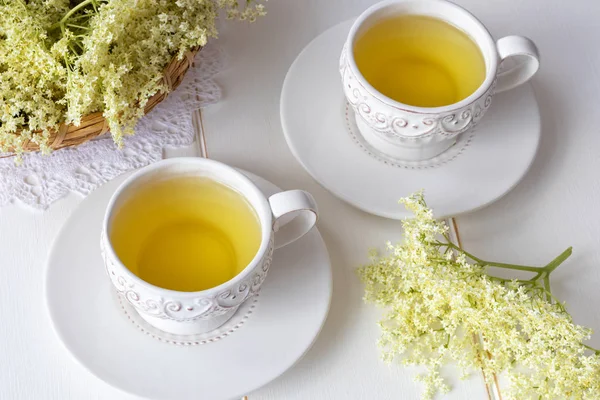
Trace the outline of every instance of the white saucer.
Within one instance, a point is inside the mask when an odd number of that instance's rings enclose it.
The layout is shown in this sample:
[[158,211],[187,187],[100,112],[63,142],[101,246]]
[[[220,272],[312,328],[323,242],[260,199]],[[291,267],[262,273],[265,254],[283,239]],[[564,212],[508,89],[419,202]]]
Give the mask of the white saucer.
[[[312,345],[326,318],[332,292],[332,274],[327,251],[319,232],[315,229],[297,242],[276,251],[271,269],[258,297],[249,301],[227,326],[217,332],[188,340],[169,340],[143,326],[128,307],[122,308],[105,273],[99,250],[101,222],[110,197],[125,177],[121,177],[108,183],[88,196],[71,216],[57,237],[48,262],[46,280],[46,296],[50,317],[59,338],[78,362],[103,381],[126,392],[152,399],[199,400],[238,399],[273,380],[294,365]],[[245,172],[267,195],[278,192],[278,187],[256,176]]]
[[392,159],[369,147],[359,134],[351,113],[347,111],[338,69],[340,52],[353,21],[347,21],[331,28],[316,38],[301,52],[288,71],[281,94],[281,116],[283,128],[290,149],[309,174],[324,187],[343,200],[367,212],[389,218],[399,219],[408,215],[404,208],[396,203],[399,199],[421,189],[425,189],[426,199],[439,218],[467,212],[486,206],[507,193],[522,179],[534,159],[540,139],[541,125],[538,107],[532,88],[528,85],[495,96],[491,108],[477,128],[475,134],[462,137],[455,146],[434,160],[423,162],[404,162]]

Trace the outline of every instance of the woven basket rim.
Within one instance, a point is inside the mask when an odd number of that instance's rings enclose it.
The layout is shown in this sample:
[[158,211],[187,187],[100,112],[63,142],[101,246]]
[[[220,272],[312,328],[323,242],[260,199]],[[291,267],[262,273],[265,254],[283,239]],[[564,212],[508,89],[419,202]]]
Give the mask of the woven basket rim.
[[[102,112],[94,112],[82,117],[79,125],[61,123],[58,129],[51,131],[48,141],[49,147],[53,150],[57,150],[69,147],[78,146],[90,140],[103,135],[109,132],[109,126]],[[180,84],[189,68],[193,66],[195,56],[202,48],[198,46],[188,50],[181,59],[175,55],[164,69],[162,78],[164,85],[168,88],[167,91],[160,91],[149,98],[144,108],[144,114],[147,114],[155,107],[167,97],[169,93],[176,89]],[[23,146],[23,152],[35,152],[40,150],[40,146],[29,139]],[[15,155],[13,151],[7,154],[3,154],[0,158],[10,157]],[[20,130],[14,133],[19,134]]]

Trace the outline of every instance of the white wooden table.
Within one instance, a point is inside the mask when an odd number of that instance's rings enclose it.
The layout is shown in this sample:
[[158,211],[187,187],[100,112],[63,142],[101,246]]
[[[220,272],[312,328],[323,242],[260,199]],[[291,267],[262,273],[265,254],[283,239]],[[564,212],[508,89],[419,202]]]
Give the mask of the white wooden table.
[[[313,193],[323,214],[318,225],[331,255],[334,277],[334,293],[329,317],[315,345],[297,365],[274,382],[248,396],[250,400],[337,399],[419,399],[420,387],[411,380],[415,371],[382,364],[376,349],[378,311],[362,302],[362,287],[353,270],[367,259],[368,249],[401,237],[400,223],[365,214],[338,200],[314,182],[292,157],[283,137],[279,115],[279,98],[282,81],[291,62],[310,40],[330,26],[359,14],[374,0],[271,0],[268,4],[269,15],[253,25],[226,23],[219,42],[229,56],[229,68],[217,77],[224,90],[224,100],[203,113],[203,130],[209,157],[252,171],[285,188],[304,188]],[[479,16],[495,35],[524,34],[535,40],[542,54],[542,69],[533,82],[542,113],[543,135],[540,152],[524,181],[506,197],[487,208],[457,219],[465,247],[487,259],[499,259],[519,263],[546,263],[569,245],[574,245],[574,255],[556,274],[553,285],[557,296],[565,300],[577,323],[600,330],[600,213],[596,210],[600,203],[600,105],[600,53],[595,42],[600,35],[600,2],[583,0],[575,2],[560,0],[460,0],[462,4]],[[100,381],[72,360],[52,331],[43,301],[43,280],[46,258],[56,233],[82,198],[72,194],[41,213],[15,206],[0,208],[0,400],[27,399],[95,399],[118,400],[135,399]],[[479,375],[466,382],[458,382],[448,399],[487,399],[486,391]],[[590,343],[600,348],[600,333]],[[183,154],[196,154],[198,148],[190,148]]]

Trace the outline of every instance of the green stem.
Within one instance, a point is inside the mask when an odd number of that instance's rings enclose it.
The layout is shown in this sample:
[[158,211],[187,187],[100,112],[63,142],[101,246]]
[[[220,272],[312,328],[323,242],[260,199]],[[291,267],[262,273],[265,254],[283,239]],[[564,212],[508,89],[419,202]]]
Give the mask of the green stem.
[[[448,237],[444,235],[448,243],[436,241],[434,245],[442,247],[447,247],[447,249],[453,249],[463,254],[484,267],[491,266],[506,269],[530,272],[536,272],[535,276],[528,280],[514,280],[523,285],[530,285],[543,291],[546,299],[549,303],[555,303],[561,309],[565,309],[556,298],[551,294],[550,274],[564,262],[572,253],[572,247],[568,248],[544,267],[536,267],[512,264],[494,262],[486,261],[468,252],[451,242]],[[507,283],[513,280],[487,275],[493,280],[503,283]],[[541,277],[543,281],[543,287],[537,285]]]
[[493,262],[483,260],[475,256],[456,245],[450,242],[446,245],[464,254],[468,257],[475,261],[479,264],[483,266],[492,266],[507,269],[524,271],[533,272],[538,272],[543,269],[538,267],[527,266],[512,264]]
[[89,19],[90,16],[87,14],[82,14],[77,16],[69,18],[70,21],[76,21],[80,19]]
[[[528,280],[514,280],[487,275],[491,279],[503,283],[515,281],[523,285],[529,285],[533,289],[541,291],[544,296],[546,301],[551,304],[555,304],[560,310],[565,311],[564,306],[551,294],[550,274],[564,262],[572,253],[572,247],[568,248],[544,267],[536,267],[503,263],[485,261],[464,250],[460,246],[456,245],[449,240],[448,236],[444,234],[444,238],[448,241],[444,242],[437,241],[431,244],[440,247],[446,247],[446,251],[449,249],[453,249],[465,255],[483,267],[490,266],[506,269],[523,271],[536,273],[534,277]],[[543,284],[539,281],[541,277]]]
[[587,349],[593,351],[596,355],[600,355],[600,350],[592,347],[585,344],[581,344]]
[[534,282],[538,280],[543,274],[543,270],[542,272],[538,272],[534,277],[530,279],[530,281]]
[[90,29],[91,28],[75,24],[70,23],[65,25],[68,27],[76,28],[89,31]]
[[476,260],[474,261],[477,261],[482,265],[492,266],[507,269],[523,271],[532,272],[537,272],[542,268],[536,267],[526,266],[511,264],[504,263],[492,262],[481,260],[482,261]]
[[446,243],[438,242],[435,245],[447,246],[461,252],[466,256],[470,258],[474,261],[483,266],[492,266],[507,269],[531,272],[535,272],[538,274],[531,280],[538,280],[545,272],[550,273],[560,266],[572,253],[572,247],[568,248],[544,267],[537,267],[512,264],[487,261],[477,257],[451,242]]
[[546,291],[546,299],[548,302],[552,302],[552,299],[550,295],[551,291],[551,289],[549,277],[549,273],[545,275],[543,279],[545,291]]
[[80,3],[69,11],[61,20],[61,23],[65,23],[69,18],[69,17],[88,5],[93,4],[94,4],[94,0],[84,0],[84,1]]
[[69,43],[68,47],[71,51],[74,54],[78,54],[76,50],[71,43],[70,45]]
[[560,266],[572,253],[572,247],[569,247],[543,268],[549,273],[550,273]]
[[83,45],[78,42],[74,42],[77,47],[79,47],[79,48],[82,52],[86,50],[84,48]]
[[71,16],[83,8],[90,4],[94,4],[94,0],[84,0],[84,1],[80,3],[69,11],[60,21],[52,25],[49,29],[51,31],[59,27],[62,27],[69,18]]

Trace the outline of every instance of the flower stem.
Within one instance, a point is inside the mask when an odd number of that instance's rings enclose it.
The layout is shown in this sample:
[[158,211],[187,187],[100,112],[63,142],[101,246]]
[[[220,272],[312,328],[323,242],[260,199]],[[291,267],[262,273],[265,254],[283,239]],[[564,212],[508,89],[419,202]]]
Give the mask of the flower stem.
[[49,31],[52,31],[59,27],[63,29],[66,22],[71,16],[83,8],[89,5],[90,4],[94,4],[94,0],[84,0],[84,1],[80,3],[76,6],[71,9],[65,14],[61,20],[54,24],[49,28]]
[[549,273],[550,273],[560,266],[572,253],[572,247],[569,247],[543,268]]
[[71,9],[61,20],[60,23],[64,24],[69,18],[72,15],[76,13],[76,12],[90,4],[92,4],[93,5],[95,0],[84,0],[84,1],[80,3],[76,6]]
[[450,242],[446,245],[462,253],[466,256],[470,258],[474,261],[483,266],[491,266],[508,269],[532,272],[538,272],[542,270],[542,268],[536,267],[519,265],[486,261],[481,259],[466,251],[460,247]]
[[541,268],[538,267],[526,266],[512,264],[493,262],[481,260],[481,261],[473,259],[476,261],[480,264],[484,266],[492,266],[507,269],[523,271],[532,272],[536,272],[540,271]]
[[550,296],[551,292],[551,289],[549,277],[549,273],[546,273],[543,279],[545,291],[546,291],[546,299],[550,304],[552,301],[552,297]]
[[[453,249],[463,254],[474,261],[478,264],[483,267],[489,266],[512,270],[531,272],[536,272],[535,276],[528,280],[514,280],[497,277],[489,275],[490,279],[503,283],[514,281],[523,285],[531,285],[542,290],[545,300],[549,303],[555,303],[559,308],[564,309],[564,308],[551,293],[550,274],[564,262],[572,253],[572,247],[568,248],[544,267],[537,267],[503,263],[486,261],[464,250],[464,249],[450,241],[447,235],[443,235],[447,242],[442,242],[438,241],[432,244],[437,246],[444,247],[448,249]],[[542,282],[538,281],[542,278]]]
[[592,347],[585,344],[581,344],[587,349],[590,350],[596,354],[596,355],[600,355],[600,350]]
[[538,274],[531,280],[536,280],[546,273],[548,274],[552,272],[562,264],[572,253],[572,247],[568,248],[544,267],[525,266],[523,265],[503,263],[487,261],[477,257],[451,242],[445,243],[438,242],[439,245],[447,246],[460,252],[474,261],[483,266],[492,266],[507,269],[531,272],[535,272]]
[[72,28],[76,28],[88,31],[91,28],[75,24],[70,23],[65,25]]

